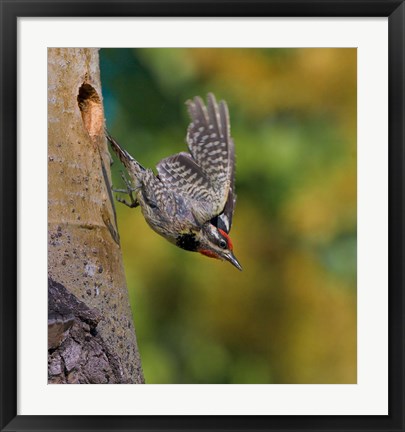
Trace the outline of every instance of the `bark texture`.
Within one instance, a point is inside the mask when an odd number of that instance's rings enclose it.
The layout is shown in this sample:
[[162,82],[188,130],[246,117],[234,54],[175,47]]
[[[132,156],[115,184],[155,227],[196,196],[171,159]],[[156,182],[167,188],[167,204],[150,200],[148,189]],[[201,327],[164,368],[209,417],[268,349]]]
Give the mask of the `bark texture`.
[[48,49],[48,277],[49,314],[48,319],[48,377],[50,383],[144,383],[128,296],[111,189],[110,170],[110,158],[104,133],[104,119],[99,68],[98,49]]

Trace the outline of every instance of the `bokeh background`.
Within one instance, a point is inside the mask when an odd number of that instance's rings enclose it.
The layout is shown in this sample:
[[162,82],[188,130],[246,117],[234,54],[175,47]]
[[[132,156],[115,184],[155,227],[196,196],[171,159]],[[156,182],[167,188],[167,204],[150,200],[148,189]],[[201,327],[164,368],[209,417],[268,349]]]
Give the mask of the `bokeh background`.
[[[161,158],[186,150],[185,137],[188,119],[184,102],[196,95],[206,96],[209,91],[228,102],[237,157],[236,188],[238,199],[231,233],[235,254],[243,266],[243,273],[227,263],[178,249],[153,232],[146,224],[139,209],[131,209],[116,203],[126,273],[146,383],[356,383],[356,365],[356,96],[357,54],[355,49],[101,49],[100,54],[104,103],[108,128],[114,137],[143,165],[153,168]],[[114,186],[122,186],[118,161],[112,166]]]

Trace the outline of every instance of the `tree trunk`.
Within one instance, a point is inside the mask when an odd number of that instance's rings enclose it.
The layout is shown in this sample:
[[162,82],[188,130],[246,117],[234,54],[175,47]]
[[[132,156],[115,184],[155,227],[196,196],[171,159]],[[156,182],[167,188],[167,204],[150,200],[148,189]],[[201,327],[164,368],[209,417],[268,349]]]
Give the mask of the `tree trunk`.
[[126,284],[115,214],[115,209],[110,187],[110,161],[104,131],[104,117],[101,90],[98,49],[48,49],[48,293],[49,301],[48,332],[48,379],[50,383],[144,383]]

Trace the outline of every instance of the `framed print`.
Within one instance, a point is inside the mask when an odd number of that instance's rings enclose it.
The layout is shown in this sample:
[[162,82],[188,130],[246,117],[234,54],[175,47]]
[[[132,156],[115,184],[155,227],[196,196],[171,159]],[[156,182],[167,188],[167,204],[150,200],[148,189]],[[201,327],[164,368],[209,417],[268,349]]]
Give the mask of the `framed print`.
[[1,430],[260,430],[404,430],[403,285],[404,6],[403,1],[260,2],[81,2],[1,2],[2,33],[1,144],[2,177],[1,262]]

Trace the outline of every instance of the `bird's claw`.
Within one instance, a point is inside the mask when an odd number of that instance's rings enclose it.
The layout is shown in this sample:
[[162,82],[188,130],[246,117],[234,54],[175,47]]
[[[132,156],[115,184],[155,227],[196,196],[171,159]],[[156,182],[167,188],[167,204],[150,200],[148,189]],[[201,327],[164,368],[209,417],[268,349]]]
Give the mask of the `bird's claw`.
[[132,186],[132,185],[130,181],[126,178],[124,172],[121,171],[121,177],[125,183],[126,189],[116,189],[112,188],[113,192],[123,193],[128,195],[130,199],[130,202],[129,202],[122,198],[118,196],[116,196],[117,201],[131,208],[136,208],[139,204],[135,198],[134,199],[133,192],[137,189]]
[[137,201],[133,198],[132,194],[129,194],[130,200],[130,202],[128,202],[124,199],[117,196],[116,197],[117,201],[129,207],[130,208],[134,208],[138,206],[139,205]]

